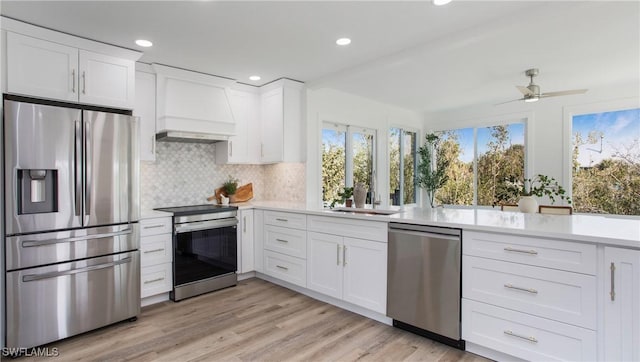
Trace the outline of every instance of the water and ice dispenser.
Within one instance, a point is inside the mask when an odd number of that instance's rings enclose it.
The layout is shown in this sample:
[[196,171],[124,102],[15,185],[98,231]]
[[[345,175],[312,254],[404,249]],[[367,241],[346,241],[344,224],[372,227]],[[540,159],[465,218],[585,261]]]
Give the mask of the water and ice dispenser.
[[58,175],[57,170],[49,169],[17,169],[18,186],[17,194],[18,202],[18,214],[50,213],[58,211],[57,183]]

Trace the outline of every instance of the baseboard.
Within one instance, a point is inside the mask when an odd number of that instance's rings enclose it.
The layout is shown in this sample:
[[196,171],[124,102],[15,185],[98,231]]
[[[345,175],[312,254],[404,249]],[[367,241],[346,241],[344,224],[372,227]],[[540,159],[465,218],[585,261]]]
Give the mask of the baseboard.
[[392,326],[392,319],[387,316],[353,304],[316,292],[278,279],[256,271],[255,275],[256,277],[295,291],[310,297],[352,312],[388,325]]
[[255,277],[256,276],[256,272],[254,271],[250,271],[252,272],[241,273],[243,274],[237,274],[237,280],[239,281]]
[[169,292],[151,296],[141,299],[141,307],[143,307],[163,302],[169,300]]

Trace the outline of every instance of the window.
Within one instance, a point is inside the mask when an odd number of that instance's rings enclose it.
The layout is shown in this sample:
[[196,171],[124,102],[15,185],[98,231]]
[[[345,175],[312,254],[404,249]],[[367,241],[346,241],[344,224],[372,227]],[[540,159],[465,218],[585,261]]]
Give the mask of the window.
[[493,126],[478,128],[468,128],[444,131],[442,135],[442,141],[437,151],[437,157],[443,157],[449,160],[448,180],[442,188],[437,191],[435,200],[438,204],[461,205],[479,205],[484,206],[495,205],[498,201],[499,185],[506,179],[523,179],[525,174],[525,120],[516,122],[499,124]]
[[[352,187],[357,183],[363,183],[367,189],[371,191],[372,180],[375,175],[375,130],[345,125],[324,123],[322,133],[322,169],[323,203],[326,205],[339,198],[338,194],[345,186]],[[367,203],[370,202],[370,191],[367,197]]]
[[629,109],[616,111],[576,115],[572,117],[572,191],[573,206],[576,212],[593,213],[605,213],[627,215],[640,215],[640,109]]
[[389,132],[389,175],[390,205],[396,205],[413,204],[417,202],[416,193],[417,143],[417,133],[399,128],[391,128]]

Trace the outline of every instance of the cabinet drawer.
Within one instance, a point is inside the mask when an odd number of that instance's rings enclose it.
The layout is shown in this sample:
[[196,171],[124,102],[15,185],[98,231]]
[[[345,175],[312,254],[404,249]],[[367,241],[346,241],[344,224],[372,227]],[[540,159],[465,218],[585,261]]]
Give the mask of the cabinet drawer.
[[467,341],[517,357],[528,360],[547,361],[554,360],[577,361],[591,361],[596,360],[596,332],[594,331],[517,312],[469,300],[462,299],[462,338]]
[[269,225],[266,225],[264,229],[264,245],[265,249],[300,258],[306,259],[306,231]]
[[156,235],[141,237],[140,241],[141,259],[141,266],[146,266],[165,263],[172,262],[172,234],[159,234],[161,235]]
[[141,297],[143,298],[154,295],[167,292],[172,290],[172,263],[164,263],[164,264],[142,267],[141,270]]
[[308,230],[317,232],[333,234],[343,236],[382,242],[387,242],[388,236],[388,222],[371,221],[337,217],[313,216],[308,216]]
[[306,215],[304,214],[293,213],[272,211],[264,211],[264,224],[268,225],[281,226],[299,229],[306,230]]
[[506,308],[596,330],[596,280],[595,276],[581,274],[487,259],[464,255],[463,260],[463,297],[500,306]]
[[264,269],[266,274],[290,283],[298,285],[302,287],[306,287],[306,261],[301,259],[278,253],[268,250],[264,250],[265,258],[265,262]]
[[163,234],[168,233],[172,233],[172,217],[162,217],[160,218],[144,219],[140,221],[140,235],[141,237],[145,236]]
[[594,275],[596,271],[596,249],[595,245],[540,238],[529,237],[469,231],[463,231],[463,254],[502,260],[525,264]]

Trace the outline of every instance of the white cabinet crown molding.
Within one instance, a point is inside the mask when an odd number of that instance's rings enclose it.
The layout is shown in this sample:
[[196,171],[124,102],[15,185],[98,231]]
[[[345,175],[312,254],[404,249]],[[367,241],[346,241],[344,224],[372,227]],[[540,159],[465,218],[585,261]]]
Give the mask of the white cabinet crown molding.
[[128,60],[136,61],[142,57],[142,52],[133,50],[80,37],[56,31],[30,24],[19,21],[8,17],[0,16],[0,22],[3,30],[9,31],[53,42],[64,45],[73,47]]

